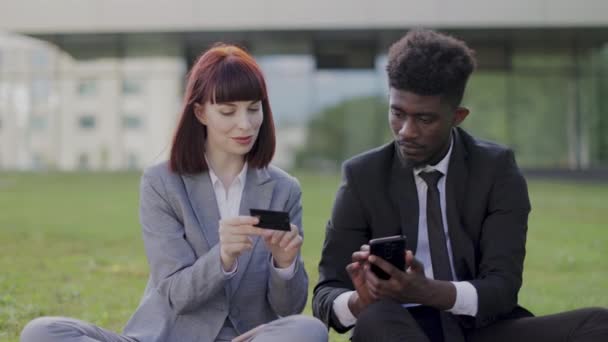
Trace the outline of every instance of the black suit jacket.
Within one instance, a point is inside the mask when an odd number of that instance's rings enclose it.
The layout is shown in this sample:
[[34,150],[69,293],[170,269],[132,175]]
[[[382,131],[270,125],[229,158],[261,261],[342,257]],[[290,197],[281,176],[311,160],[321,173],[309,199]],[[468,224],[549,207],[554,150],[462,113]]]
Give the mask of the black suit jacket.
[[[530,208],[526,182],[516,164],[512,151],[499,145],[475,139],[459,127],[453,130],[454,143],[446,181],[446,205],[449,235],[451,242],[455,272],[459,280],[470,281],[477,290],[478,298],[477,317],[461,316],[455,317],[464,329],[485,326],[498,319],[532,315],[518,306],[517,300],[522,278],[528,216]],[[319,268],[319,281],[314,290],[313,305],[314,315],[339,332],[349,330],[339,323],[332,310],[333,301],[342,293],[354,289],[345,267],[351,260],[351,254],[371,239],[404,233],[408,239],[408,248],[416,252],[418,236],[418,198],[412,169],[403,167],[398,158],[394,142],[351,158],[344,163],[342,183],[337,193],[331,218],[326,227],[326,236]]]

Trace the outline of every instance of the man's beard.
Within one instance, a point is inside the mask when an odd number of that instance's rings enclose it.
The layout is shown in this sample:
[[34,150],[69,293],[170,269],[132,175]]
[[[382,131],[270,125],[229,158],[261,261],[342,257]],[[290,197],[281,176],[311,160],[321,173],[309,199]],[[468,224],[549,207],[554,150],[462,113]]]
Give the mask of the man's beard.
[[402,166],[405,168],[410,168],[412,169],[424,166],[428,163],[428,159],[418,160],[414,160],[410,158],[406,157],[405,153],[402,151],[400,145],[397,143],[395,143],[398,157]]

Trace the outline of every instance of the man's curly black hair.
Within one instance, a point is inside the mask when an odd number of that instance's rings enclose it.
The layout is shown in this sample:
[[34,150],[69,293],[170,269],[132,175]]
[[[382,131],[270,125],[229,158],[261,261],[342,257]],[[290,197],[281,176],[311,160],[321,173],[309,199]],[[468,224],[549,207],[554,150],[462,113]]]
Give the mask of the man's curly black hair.
[[443,100],[455,107],[460,105],[468,78],[475,68],[476,63],[473,51],[462,41],[444,34],[429,30],[417,29],[409,32],[389,48],[387,70],[390,87],[420,95],[440,95]]

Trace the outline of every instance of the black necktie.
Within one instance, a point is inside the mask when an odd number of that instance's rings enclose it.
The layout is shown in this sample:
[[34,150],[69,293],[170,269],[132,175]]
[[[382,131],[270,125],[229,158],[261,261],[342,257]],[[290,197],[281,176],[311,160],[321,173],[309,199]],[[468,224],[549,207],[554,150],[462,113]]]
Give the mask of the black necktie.
[[452,280],[452,276],[446,241],[446,235],[444,229],[442,218],[442,213],[440,203],[440,196],[437,184],[439,180],[443,175],[440,171],[434,171],[432,172],[422,172],[418,175],[424,180],[427,185],[427,206],[426,210],[427,216],[427,226],[430,250],[434,279],[441,280]]

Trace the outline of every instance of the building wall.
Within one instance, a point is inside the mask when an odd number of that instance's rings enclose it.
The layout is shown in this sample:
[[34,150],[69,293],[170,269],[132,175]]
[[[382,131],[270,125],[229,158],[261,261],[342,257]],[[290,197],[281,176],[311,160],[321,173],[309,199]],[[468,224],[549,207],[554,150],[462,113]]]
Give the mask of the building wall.
[[251,1],[151,0],[92,0],[84,1],[62,0],[47,1],[41,0],[5,0],[0,3],[0,29],[23,33],[143,32],[230,30],[359,29],[376,29],[401,28],[421,25],[434,27],[457,28],[525,27],[602,26],[608,24],[608,2],[601,0],[510,0],[470,0],[464,1],[442,0],[386,0],[379,2],[364,0],[340,0],[326,1],[320,0],[298,1],[268,0]]
[[[73,170],[82,169],[103,170],[138,169],[168,157],[170,137],[181,103],[181,88],[185,71],[184,59],[172,57],[134,57],[75,60],[56,48],[30,39],[11,37],[12,43],[0,40],[0,160],[0,168],[28,170],[35,169],[50,169]],[[18,47],[14,41],[20,41]]]
[[48,44],[32,39],[12,35],[0,34],[0,167],[22,169],[44,165],[56,155],[57,149],[57,137],[56,133],[58,122],[55,117],[59,95],[56,87],[51,84],[54,74],[53,67],[63,56],[58,49]]
[[[66,79],[65,96],[65,116],[63,120],[63,152],[60,165],[61,169],[88,168],[106,170],[113,170],[142,167],[167,156],[170,134],[179,110],[181,77],[184,73],[183,61],[172,58],[150,57],[99,60],[79,62],[72,68],[73,76]],[[67,70],[62,70],[63,74],[68,74]]]
[[[131,34],[73,34],[41,36],[58,45],[37,44],[49,49],[50,53],[40,53],[40,48],[17,49],[12,45],[0,49],[0,167],[27,169],[43,168],[113,170],[145,167],[168,157],[170,140],[180,108],[186,70],[203,51],[216,41],[238,42],[250,50],[265,72],[276,125],[278,145],[274,163],[285,168],[293,168],[301,151],[310,149],[311,141],[332,141],[313,155],[317,160],[329,159],[324,165],[338,165],[345,157],[360,152],[387,137],[385,100],[388,86],[384,70],[388,45],[400,37],[403,30],[378,30],[227,32],[145,33]],[[608,165],[608,102],[602,95],[608,87],[608,38],[607,27],[591,29],[464,29],[448,31],[468,42],[477,53],[479,65],[470,82],[464,102],[472,111],[464,126],[477,136],[512,146],[522,167],[588,168]],[[322,123],[323,136],[313,127],[315,120]]]

